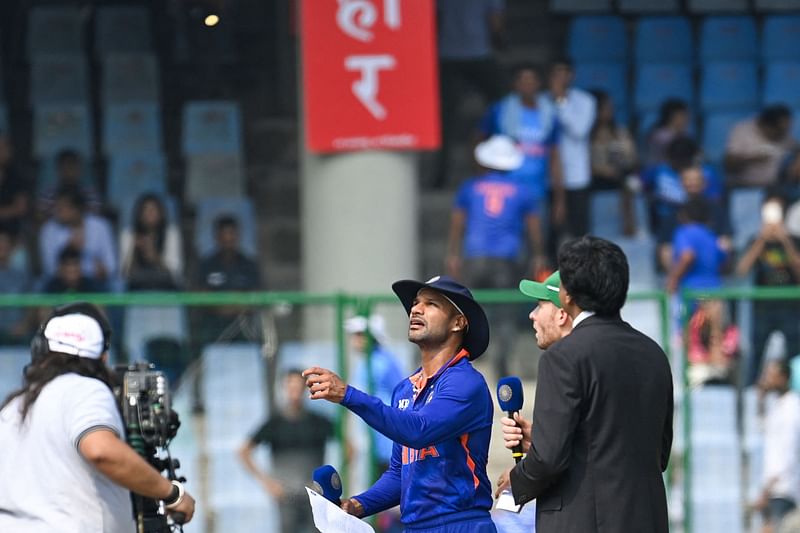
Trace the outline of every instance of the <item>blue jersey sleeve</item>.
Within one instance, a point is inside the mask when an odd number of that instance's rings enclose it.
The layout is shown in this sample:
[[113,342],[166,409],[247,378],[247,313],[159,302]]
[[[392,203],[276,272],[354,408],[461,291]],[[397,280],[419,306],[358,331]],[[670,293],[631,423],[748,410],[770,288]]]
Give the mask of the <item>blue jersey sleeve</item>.
[[456,196],[454,204],[454,208],[466,211],[468,210],[470,202],[470,193],[472,181],[470,180],[462,185],[459,189]]
[[361,504],[364,509],[366,517],[372,515],[400,504],[401,483],[401,446],[396,443],[393,446],[391,459],[389,467],[379,479],[366,491],[354,497]]
[[679,227],[675,232],[673,238],[673,256],[675,260],[679,259],[682,254],[686,251],[694,252],[694,249],[691,237],[684,227]]
[[474,380],[457,383],[452,379],[440,383],[432,400],[418,410],[402,410],[386,405],[378,399],[348,385],[342,405],[346,407],[359,416],[369,425],[393,441],[411,448],[420,449],[486,426],[486,403],[482,399],[487,397],[485,384]]

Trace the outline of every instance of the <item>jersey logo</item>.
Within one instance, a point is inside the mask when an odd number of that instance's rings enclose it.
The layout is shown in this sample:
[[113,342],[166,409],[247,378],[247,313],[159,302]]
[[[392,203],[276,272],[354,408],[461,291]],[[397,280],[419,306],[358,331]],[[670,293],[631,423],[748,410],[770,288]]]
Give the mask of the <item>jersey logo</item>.
[[410,399],[400,399],[398,402],[398,408],[401,410],[406,410],[410,403]]
[[415,462],[424,460],[429,457],[439,457],[440,455],[436,447],[437,446],[431,446],[417,450],[417,449],[410,448],[403,446],[402,449],[402,464],[407,465]]

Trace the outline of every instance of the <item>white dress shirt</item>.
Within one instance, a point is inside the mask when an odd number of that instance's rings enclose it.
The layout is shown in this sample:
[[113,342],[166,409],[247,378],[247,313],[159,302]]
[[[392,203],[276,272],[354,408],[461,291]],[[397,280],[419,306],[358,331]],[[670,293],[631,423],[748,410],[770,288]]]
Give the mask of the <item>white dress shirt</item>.
[[[559,145],[560,159],[563,171],[563,180],[564,188],[568,190],[582,189],[588,187],[591,181],[590,148],[589,136],[595,120],[596,110],[596,103],[594,98],[588,93],[582,90],[571,88],[567,92],[567,96],[562,101],[554,102],[557,111],[560,139]],[[552,94],[548,96],[553,101]]]
[[581,311],[578,315],[573,321],[573,329],[578,326],[579,323],[588,318],[597,314],[593,311]]

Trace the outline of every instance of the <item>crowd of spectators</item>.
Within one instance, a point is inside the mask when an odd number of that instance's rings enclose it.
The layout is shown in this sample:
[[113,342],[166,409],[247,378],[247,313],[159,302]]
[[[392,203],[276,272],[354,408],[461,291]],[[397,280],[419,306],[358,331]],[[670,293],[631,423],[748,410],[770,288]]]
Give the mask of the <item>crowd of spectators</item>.
[[[91,176],[81,154],[71,149],[62,150],[52,161],[54,171],[49,180],[41,178],[48,173],[39,172],[39,180],[30,179],[15,163],[12,140],[6,135],[0,135],[0,294],[49,293],[82,293],[140,291],[211,290],[244,290],[261,288],[257,264],[241,250],[239,239],[239,220],[236,213],[222,213],[215,220],[216,247],[206,256],[194,256],[185,245],[181,225],[175,212],[170,212],[171,199],[159,193],[146,193],[130,200],[130,208],[115,210],[103,197],[102,190]],[[1,308],[0,338],[5,342],[27,342],[41,313],[13,308]],[[220,324],[216,310],[208,309],[215,319],[206,323]]]
[[[800,151],[791,134],[793,116],[787,105],[771,104],[731,128],[722,164],[710,164],[694,135],[692,110],[686,102],[672,98],[663,102],[655,125],[635,135],[616,120],[611,97],[601,90],[586,91],[572,87],[573,71],[570,61],[561,58],[550,64],[546,79],[535,65],[521,64],[513,70],[511,90],[497,101],[489,102],[483,119],[475,126],[475,145],[499,134],[514,139],[524,155],[523,164],[499,178],[496,168],[478,164],[480,177],[466,182],[456,195],[446,260],[450,274],[472,280],[477,288],[500,287],[497,283],[480,282],[475,265],[500,261],[515,273],[501,278],[516,279],[525,274],[542,279],[554,268],[555,251],[563,240],[592,232],[591,198],[598,191],[619,190],[618,228],[620,238],[648,238],[655,242],[653,265],[660,287],[674,294],[681,289],[718,289],[737,277],[761,286],[796,285],[800,275],[799,228],[787,229],[784,219],[800,197]],[[738,367],[742,344],[732,309],[718,303],[692,303],[690,326],[699,381],[730,380],[739,369],[749,385],[755,383],[761,371],[762,354],[771,331],[784,332],[790,356],[800,351],[800,326],[793,318],[798,302],[755,302],[752,345],[746,365]],[[737,248],[728,202],[737,189],[759,191],[767,197],[762,210],[762,228],[750,244]],[[506,235],[518,244],[513,250],[498,250]],[[635,202],[645,203],[647,216],[637,221]],[[520,186],[497,193],[504,180]],[[512,207],[519,203],[533,206],[522,210]],[[459,272],[463,257],[469,268]]]

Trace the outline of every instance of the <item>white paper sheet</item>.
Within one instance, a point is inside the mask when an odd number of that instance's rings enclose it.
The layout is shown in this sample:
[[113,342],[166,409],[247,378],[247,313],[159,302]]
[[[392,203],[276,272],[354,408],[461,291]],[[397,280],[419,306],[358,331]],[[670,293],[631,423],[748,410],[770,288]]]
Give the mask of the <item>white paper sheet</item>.
[[346,513],[340,508],[332,503],[316,492],[306,487],[313,514],[314,524],[321,533],[375,533],[372,527],[367,523],[353,516]]
[[510,512],[519,513],[521,508],[521,506],[515,504],[515,501],[512,493],[510,489],[505,489],[507,490],[503,490],[497,500],[495,508],[499,510],[510,511]]

